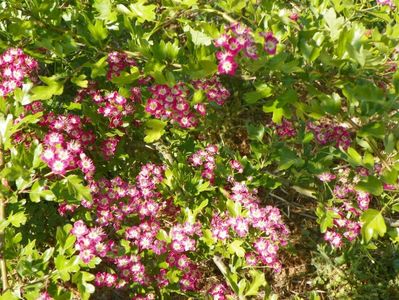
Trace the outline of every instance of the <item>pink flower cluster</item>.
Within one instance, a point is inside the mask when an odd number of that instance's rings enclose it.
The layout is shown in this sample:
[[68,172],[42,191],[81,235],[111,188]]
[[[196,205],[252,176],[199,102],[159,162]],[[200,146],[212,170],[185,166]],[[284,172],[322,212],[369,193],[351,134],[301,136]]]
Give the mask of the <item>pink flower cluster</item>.
[[[253,38],[253,34],[250,28],[247,27],[241,23],[235,23],[227,27],[227,33],[222,34],[214,41],[214,45],[223,50],[216,53],[216,57],[218,60],[218,73],[221,74],[234,75],[238,66],[237,58],[242,50],[245,56],[253,60],[258,59],[258,52],[257,47]],[[264,37],[264,50],[270,55],[276,54],[278,41],[272,32],[260,33],[259,34]]]
[[196,248],[196,241],[192,238],[194,235],[198,236],[202,235],[201,229],[201,225],[198,223],[194,224],[187,222],[183,224],[179,224],[175,225],[171,228],[170,233],[172,241],[171,244],[171,248],[174,252],[179,253],[190,251],[194,251]]
[[[181,276],[179,283],[182,290],[186,291],[199,290],[202,276],[198,267],[186,254],[197,249],[196,239],[202,234],[201,224],[185,222],[181,224],[176,222],[176,214],[179,210],[169,201],[162,201],[161,195],[157,190],[157,186],[163,179],[164,167],[148,163],[143,166],[136,178],[136,184],[130,184],[117,177],[111,180],[90,181],[90,186],[92,193],[93,202],[82,201],[82,205],[92,212],[94,221],[99,227],[90,228],[81,221],[76,221],[71,232],[77,237],[76,247],[82,260],[87,263],[95,257],[99,257],[105,261],[111,270],[97,273],[95,283],[98,286],[119,288],[135,282],[145,287],[155,282],[160,288],[170,284],[166,276],[167,270],[161,267],[156,274],[146,272],[144,257],[146,261],[149,256],[160,263],[166,263],[180,272]],[[134,255],[121,251],[122,247],[117,244],[120,239],[129,241]],[[162,231],[168,237],[160,239],[158,235]]]
[[66,216],[67,213],[71,213],[75,212],[75,210],[80,206],[76,204],[72,204],[65,202],[63,202],[59,204],[58,211],[61,216]]
[[139,101],[139,97],[141,97],[141,92],[137,91],[137,88],[132,88],[131,91],[132,92],[131,96],[127,99],[115,91],[104,94],[101,90],[97,90],[94,83],[90,83],[88,87],[83,89],[79,90],[73,102],[81,102],[87,97],[91,99],[98,106],[97,112],[103,116],[109,119],[109,124],[110,128],[116,128],[120,127],[123,123],[123,118],[133,114],[135,110],[135,103]]
[[84,123],[80,117],[72,114],[55,116],[53,113],[49,113],[42,118],[41,125],[46,126],[50,129],[43,139],[44,149],[41,155],[42,160],[48,165],[54,174],[64,175],[67,171],[80,168],[88,179],[93,176],[95,169],[93,162],[84,152],[85,150],[89,150],[95,139],[93,132],[89,130],[84,130]]
[[104,96],[98,91],[92,95],[92,99],[99,107],[97,110],[98,113],[102,115],[106,118],[109,118],[109,126],[112,128],[116,128],[120,127],[123,123],[123,117],[133,114],[134,110],[133,104],[124,97],[117,92],[111,92]]
[[185,128],[195,127],[198,123],[197,117],[196,117],[191,108],[190,103],[187,99],[189,94],[189,91],[187,87],[184,83],[180,82],[171,88],[166,85],[154,85],[148,88],[152,95],[151,97],[147,102],[145,110],[153,116],[160,119],[171,119],[182,127]]
[[209,295],[211,295],[213,300],[226,300],[231,299],[229,298],[233,296],[233,294],[230,289],[225,284],[220,283],[215,285],[208,291]]
[[[216,76],[209,79],[201,79],[192,81],[192,84],[195,89],[204,91],[208,101],[213,102],[219,105],[223,105],[230,96],[230,92],[227,90]],[[199,108],[194,107],[200,115],[205,115],[205,111],[202,112]],[[196,105],[200,107],[200,105],[205,106],[205,104],[201,103]]]
[[231,168],[238,173],[243,173],[244,171],[244,169],[242,165],[239,161],[235,160],[231,160],[229,163]]
[[[111,180],[104,179],[90,182],[90,188],[92,193],[93,203],[82,203],[83,206],[96,212],[95,221],[99,226],[108,226],[112,225],[116,230],[120,229],[124,221],[135,213],[142,219],[148,217],[154,219],[160,209],[168,204],[164,203],[159,203],[155,201],[159,198],[159,194],[156,190],[156,185],[162,181],[163,175],[164,167],[155,165],[150,163],[143,166],[140,172],[136,178],[137,182],[135,185],[127,183],[118,177]],[[155,223],[147,223],[141,226],[145,226],[146,230],[157,224]]]
[[40,293],[39,297],[35,300],[53,300],[53,299],[47,291]]
[[351,143],[351,139],[349,131],[345,128],[341,126],[334,125],[325,123],[323,124],[317,125],[311,122],[307,123],[307,128],[314,133],[317,142],[322,145],[329,143],[335,142],[337,147],[341,147],[345,150],[347,150]]
[[377,3],[383,6],[388,6],[392,8],[395,6],[392,0],[377,0]]
[[107,74],[107,79],[110,80],[114,77],[118,77],[121,73],[124,70],[128,67],[135,66],[137,65],[134,59],[127,57],[129,56],[125,53],[115,51],[108,54],[107,60],[109,67]]
[[285,119],[282,119],[282,120],[281,124],[277,124],[275,125],[276,129],[278,135],[282,137],[294,137],[297,133],[296,129],[294,127],[292,122]]
[[372,197],[369,193],[359,190],[355,190],[354,184],[360,180],[359,176],[369,176],[369,171],[364,168],[358,168],[354,171],[348,168],[341,168],[336,175],[329,172],[325,172],[317,176],[322,182],[331,182],[336,179],[333,190],[333,194],[341,204],[340,206],[331,208],[335,214],[333,226],[326,231],[324,238],[332,247],[337,248],[343,247],[344,237],[347,241],[351,242],[359,236],[361,228],[359,217],[363,211],[367,210]]
[[74,223],[71,233],[76,236],[77,240],[75,244],[75,249],[79,251],[79,256],[84,263],[89,263],[95,256],[101,257],[105,257],[112,248],[113,244],[111,243],[105,243],[106,234],[101,227],[88,228],[85,223],[81,220]]
[[219,62],[218,65],[218,73],[221,74],[234,75],[238,66],[236,58],[242,50],[245,56],[253,59],[257,59],[258,57],[256,44],[255,44],[252,31],[247,27],[241,23],[234,23],[227,28],[227,33],[222,34],[214,41],[214,45],[219,48],[222,48],[222,51],[217,52],[216,56]]
[[33,102],[28,104],[24,106],[24,111],[30,114],[35,114],[43,111],[43,103],[40,101],[35,101]]
[[250,231],[253,230],[257,231],[257,238],[251,242],[256,251],[257,255],[250,249],[246,256],[248,265],[256,265],[261,263],[271,268],[276,272],[280,271],[282,267],[278,257],[278,251],[281,246],[286,246],[289,233],[287,226],[283,223],[279,209],[271,206],[261,207],[259,200],[255,195],[256,190],[252,191],[243,183],[232,181],[230,199],[240,204],[247,212],[235,217],[231,216],[228,212],[224,212],[218,215],[214,215],[211,222],[211,230],[214,238],[223,241],[236,236],[243,238],[247,238]]
[[3,97],[8,95],[18,88],[22,86],[25,78],[29,76],[38,69],[38,63],[31,57],[25,54],[22,49],[16,48],[10,48],[0,55],[0,74],[1,78],[0,87],[0,96]]
[[[154,85],[148,88],[152,95],[150,99],[148,99],[145,110],[153,116],[160,119],[170,119],[174,122],[176,122],[183,128],[189,128],[197,126],[198,122],[198,117],[206,114],[206,103],[196,103],[192,108],[188,99],[190,92],[188,87],[185,83],[181,82],[171,88],[166,85]],[[222,105],[224,101],[231,95],[215,77],[208,80],[203,80],[193,81],[193,85],[196,89],[205,91],[208,100],[217,104]]]
[[354,240],[359,236],[361,229],[361,225],[359,221],[354,220],[350,219],[356,216],[356,215],[351,214],[354,209],[350,204],[346,203],[340,208],[333,208],[339,217],[334,219],[333,223],[333,227],[328,229],[324,236],[324,240],[328,242],[332,247],[337,248],[342,247],[343,243],[343,236],[350,242]]
[[[166,260],[168,264],[171,268],[175,268],[183,273],[179,283],[180,286],[183,291],[192,291],[199,290],[201,287],[202,273],[196,264],[184,253],[176,252],[172,249],[171,249],[168,255]],[[196,250],[195,247],[192,251]]]
[[151,293],[149,293],[145,295],[138,295],[132,298],[132,300],[155,300],[156,298],[155,299],[155,294]]
[[114,156],[117,146],[120,140],[120,138],[118,137],[110,137],[103,141],[103,142],[101,146],[101,150],[106,160],[108,160]]
[[214,171],[216,167],[215,156],[218,152],[218,147],[215,145],[208,145],[205,149],[201,149],[196,152],[190,156],[188,160],[191,165],[195,167],[202,167],[202,171],[201,175],[204,179],[208,180],[212,183],[214,182],[215,176]]
[[[140,251],[149,250],[151,249],[153,252],[159,255],[166,252],[166,244],[162,241],[156,240],[156,236],[161,227],[159,223],[155,220],[148,221],[143,221],[140,225],[128,227],[125,232],[125,239],[132,241],[132,244],[136,246]],[[157,203],[155,206],[152,200],[149,205],[154,209],[147,214],[152,214],[157,212],[159,208]],[[147,207],[142,207],[147,211]]]

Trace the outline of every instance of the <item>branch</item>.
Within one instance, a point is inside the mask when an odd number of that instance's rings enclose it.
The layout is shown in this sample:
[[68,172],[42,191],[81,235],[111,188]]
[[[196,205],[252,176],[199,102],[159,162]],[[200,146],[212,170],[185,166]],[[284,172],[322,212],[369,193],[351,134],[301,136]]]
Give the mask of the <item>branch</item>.
[[[5,241],[4,238],[4,230],[0,230],[0,268],[2,283],[2,289],[3,291],[7,290],[9,286],[8,287],[7,275],[6,262],[4,256]],[[0,194],[0,222],[4,220],[5,218],[5,201],[4,196],[1,191]],[[2,168],[4,163],[3,156],[3,151],[4,150],[0,149],[0,168]]]

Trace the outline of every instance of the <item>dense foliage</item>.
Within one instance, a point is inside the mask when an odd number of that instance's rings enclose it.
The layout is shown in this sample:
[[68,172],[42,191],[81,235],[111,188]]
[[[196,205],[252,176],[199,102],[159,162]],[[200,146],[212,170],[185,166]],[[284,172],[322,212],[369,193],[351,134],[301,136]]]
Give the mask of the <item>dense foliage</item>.
[[303,0],[299,1],[239,0],[204,1],[200,0],[79,0],[0,0],[0,265],[3,293],[0,299],[278,299],[399,299],[399,200],[398,196],[399,146],[399,25],[398,0]]

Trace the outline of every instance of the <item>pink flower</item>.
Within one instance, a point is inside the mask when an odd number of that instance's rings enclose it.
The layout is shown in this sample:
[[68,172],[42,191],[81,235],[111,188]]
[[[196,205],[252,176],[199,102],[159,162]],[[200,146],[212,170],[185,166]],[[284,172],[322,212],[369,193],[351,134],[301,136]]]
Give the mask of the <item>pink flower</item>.
[[71,233],[77,237],[78,238],[85,236],[89,231],[87,227],[82,220],[80,220],[75,222],[73,227],[71,231]]
[[244,54],[248,57],[254,60],[258,59],[257,48],[255,44],[248,43],[244,49]]
[[387,6],[393,7],[394,6],[394,2],[393,4],[392,0],[377,0],[377,3],[384,6],[384,5]]
[[230,37],[230,36],[226,34],[223,34],[219,36],[214,42],[215,47],[226,47],[228,45],[228,41]]
[[43,292],[42,292],[36,300],[53,300],[53,299],[47,291]]
[[230,163],[231,168],[235,170],[236,171],[238,172],[236,173],[243,173],[244,170],[243,167],[239,161],[235,160],[231,160]]
[[221,74],[234,75],[238,66],[234,59],[230,57],[226,58],[228,59],[222,60],[220,61],[218,65],[218,73]]
[[325,173],[322,173],[318,175],[317,175],[320,180],[321,181],[325,182],[329,182],[335,179],[337,177],[333,174],[328,172],[323,172]]
[[290,14],[289,18],[294,22],[297,22],[299,18],[299,15],[297,13],[294,13]]
[[272,32],[268,32],[266,33],[260,33],[260,35],[264,37],[265,40],[264,49],[268,54],[272,55],[276,54],[277,47],[278,41],[276,37],[275,38]]

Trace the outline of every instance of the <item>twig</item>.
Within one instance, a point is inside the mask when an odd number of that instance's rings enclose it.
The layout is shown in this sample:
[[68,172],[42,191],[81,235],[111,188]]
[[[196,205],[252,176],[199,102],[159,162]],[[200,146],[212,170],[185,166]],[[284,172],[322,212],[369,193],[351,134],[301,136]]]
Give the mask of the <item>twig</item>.
[[[7,290],[9,286],[8,287],[7,275],[6,262],[4,256],[5,241],[4,240],[4,229],[0,231],[0,268],[2,283],[2,290],[5,291]],[[4,196],[1,191],[0,194],[0,222],[2,222],[5,218],[5,201]],[[3,156],[3,152],[1,147],[0,150],[0,168],[2,168],[4,163]]]
[[[303,209],[304,209],[304,207],[296,203],[290,202],[279,196],[271,192],[270,191],[269,195],[281,201],[287,205],[289,206],[291,205],[298,208]],[[292,211],[292,212],[297,214],[300,215],[316,220],[318,218],[312,215],[300,212],[298,212]]]

